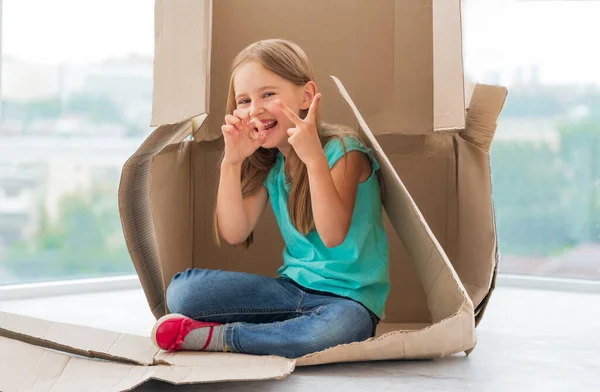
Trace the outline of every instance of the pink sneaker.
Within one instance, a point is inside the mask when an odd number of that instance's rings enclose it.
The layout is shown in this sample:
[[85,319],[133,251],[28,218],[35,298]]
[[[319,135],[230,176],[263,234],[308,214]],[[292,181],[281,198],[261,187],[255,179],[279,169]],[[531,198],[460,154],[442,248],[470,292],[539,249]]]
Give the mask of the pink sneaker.
[[184,315],[174,313],[168,314],[160,318],[154,325],[151,335],[152,340],[155,345],[163,350],[171,352],[181,350],[181,346],[185,338],[192,329],[203,328],[210,327],[208,338],[202,350],[207,349],[212,337],[213,327],[221,325],[220,323],[203,322],[194,320]]

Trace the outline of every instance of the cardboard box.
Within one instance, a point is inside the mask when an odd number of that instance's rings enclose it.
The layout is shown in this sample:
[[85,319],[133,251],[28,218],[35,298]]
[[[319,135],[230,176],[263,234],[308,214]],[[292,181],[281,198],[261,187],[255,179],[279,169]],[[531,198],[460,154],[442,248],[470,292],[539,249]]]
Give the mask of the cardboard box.
[[[167,312],[163,293],[174,274],[189,267],[216,268],[275,276],[284,246],[270,207],[254,232],[254,244],[248,251],[226,246],[218,249],[212,239],[212,216],[217,182],[217,161],[223,145],[220,135],[231,60],[245,45],[263,38],[280,37],[295,41],[303,47],[315,65],[325,121],[357,126],[375,150],[384,177],[386,224],[390,241],[390,273],[392,285],[384,319],[373,340],[338,346],[294,360],[228,353],[164,352],[155,349],[148,338],[0,313],[0,348],[17,354],[0,358],[0,368],[9,377],[0,377],[0,390],[22,390],[34,385],[39,390],[129,390],[151,378],[176,383],[185,383],[284,378],[297,366],[368,360],[438,358],[472,350],[476,344],[476,329],[493,289],[498,256],[488,153],[507,91],[501,87],[475,85],[466,111],[462,63],[460,1],[340,0],[323,1],[239,0],[157,0],[155,14],[155,80],[152,124],[158,126],[124,166],[119,191],[119,205],[126,242],[152,312],[157,319]],[[269,23],[255,23],[262,13],[269,13]]]

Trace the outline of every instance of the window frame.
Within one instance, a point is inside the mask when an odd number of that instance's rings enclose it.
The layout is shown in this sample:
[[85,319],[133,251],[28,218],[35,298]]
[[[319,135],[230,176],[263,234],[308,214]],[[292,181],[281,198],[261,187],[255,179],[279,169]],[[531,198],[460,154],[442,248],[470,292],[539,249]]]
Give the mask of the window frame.
[[[124,276],[49,281],[40,283],[32,283],[4,285],[0,284],[0,301],[10,300],[31,299],[42,297],[128,290],[142,289],[138,275],[122,275]],[[554,291],[562,291],[592,293],[600,293],[600,281],[593,280],[560,278],[556,277],[512,274],[498,272],[496,286],[545,290]],[[2,39],[3,35],[3,0],[0,0],[0,59],[3,53]],[[0,98],[2,95],[2,69],[3,62],[0,60]],[[0,122],[2,119],[2,105],[0,100]]]

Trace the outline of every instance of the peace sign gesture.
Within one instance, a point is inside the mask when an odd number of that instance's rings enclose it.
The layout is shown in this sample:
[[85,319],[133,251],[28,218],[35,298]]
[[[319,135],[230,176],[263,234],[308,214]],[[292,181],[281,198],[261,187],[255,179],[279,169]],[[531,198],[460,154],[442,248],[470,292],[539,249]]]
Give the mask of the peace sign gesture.
[[277,107],[286,115],[296,127],[286,130],[289,136],[288,141],[294,149],[299,157],[308,167],[325,156],[319,139],[316,121],[316,110],[322,95],[319,93],[314,96],[305,119],[301,119],[297,114],[280,101],[276,102]]

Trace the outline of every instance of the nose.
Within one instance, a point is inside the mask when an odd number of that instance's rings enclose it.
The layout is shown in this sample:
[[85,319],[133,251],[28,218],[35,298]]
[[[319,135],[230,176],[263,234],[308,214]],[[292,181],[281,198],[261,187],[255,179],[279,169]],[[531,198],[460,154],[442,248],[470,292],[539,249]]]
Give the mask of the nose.
[[256,116],[261,113],[264,112],[264,109],[262,105],[255,102],[254,101],[251,105],[250,111],[249,114],[251,116]]

